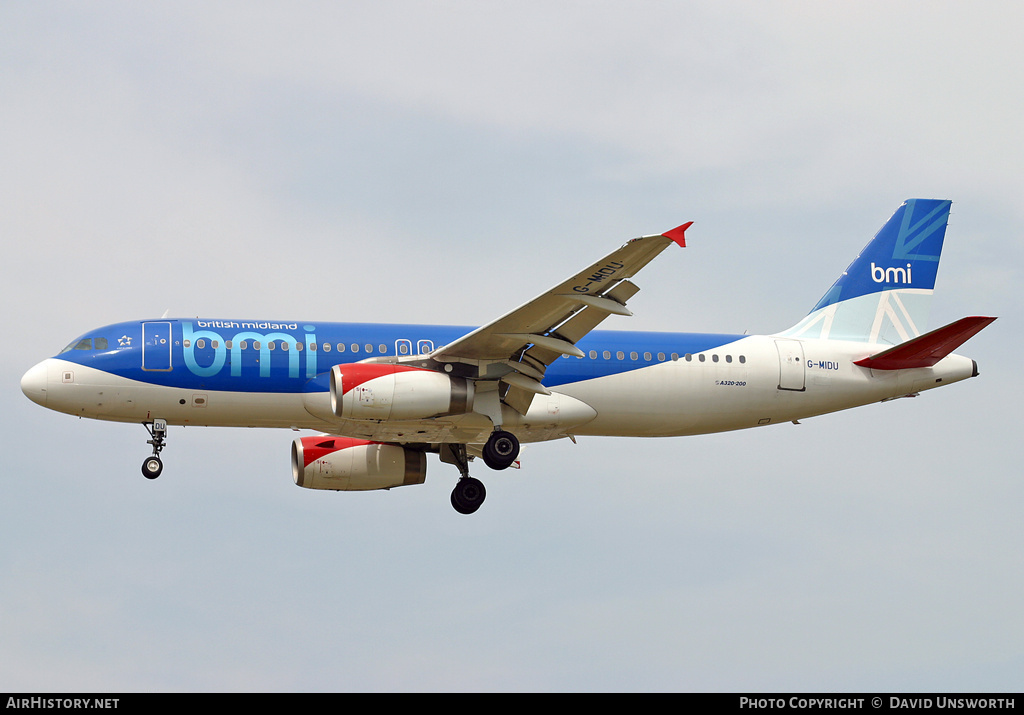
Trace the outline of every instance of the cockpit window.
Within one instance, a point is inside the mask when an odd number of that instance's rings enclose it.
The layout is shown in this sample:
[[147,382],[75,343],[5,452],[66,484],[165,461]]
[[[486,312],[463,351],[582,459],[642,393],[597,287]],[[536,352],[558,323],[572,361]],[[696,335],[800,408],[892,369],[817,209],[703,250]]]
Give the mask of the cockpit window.
[[94,339],[90,338],[81,339],[71,343],[62,350],[60,354],[75,350],[108,350],[108,339],[98,337]]

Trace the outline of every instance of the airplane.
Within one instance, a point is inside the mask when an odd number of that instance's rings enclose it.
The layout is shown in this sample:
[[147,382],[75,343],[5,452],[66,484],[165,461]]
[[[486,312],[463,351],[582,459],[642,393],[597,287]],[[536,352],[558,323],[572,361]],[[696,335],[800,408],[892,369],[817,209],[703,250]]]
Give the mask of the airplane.
[[484,483],[469,474],[469,464],[478,457],[493,471],[519,466],[520,444],[585,436],[665,437],[703,434],[785,423],[867,404],[909,396],[979,375],[976,361],[952,352],[997,318],[973,315],[924,333],[951,205],[949,200],[907,199],[805,317],[781,333],[762,335],[595,330],[607,317],[632,315],[626,304],[638,291],[634,275],[669,246],[685,247],[690,221],[663,234],[638,237],[530,301],[481,327],[188,318],[129,321],[91,330],[27,371],[20,382],[25,396],[44,407],[80,417],[143,424],[153,451],[141,467],[149,480],[160,476],[169,425],[289,428],[318,433],[293,439],[291,447],[292,478],[299,487],[340,491],[377,490],[424,483],[428,452],[457,468],[460,476],[451,494],[451,505],[461,514],[474,514],[486,498]]

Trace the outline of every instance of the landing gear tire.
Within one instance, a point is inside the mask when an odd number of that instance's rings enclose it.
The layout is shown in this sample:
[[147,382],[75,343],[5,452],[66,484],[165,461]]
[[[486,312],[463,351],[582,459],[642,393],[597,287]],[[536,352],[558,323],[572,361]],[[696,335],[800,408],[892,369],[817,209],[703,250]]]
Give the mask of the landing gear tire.
[[153,454],[144,460],[141,470],[144,477],[151,480],[159,477],[163,469],[163,465],[159,455],[165,445],[167,430],[166,420],[157,418],[150,423],[143,423],[143,425],[151,435],[151,439],[146,442],[153,446]]
[[483,460],[488,467],[495,470],[502,470],[508,468],[514,463],[520,452],[520,445],[518,439],[511,433],[504,431],[496,431],[491,434],[482,451]]
[[143,475],[148,479],[155,479],[160,476],[163,468],[162,461],[156,456],[150,456],[143,462],[141,470]]
[[462,514],[472,514],[481,506],[486,496],[486,491],[483,483],[473,477],[462,477],[457,483],[451,494],[451,502],[456,511]]

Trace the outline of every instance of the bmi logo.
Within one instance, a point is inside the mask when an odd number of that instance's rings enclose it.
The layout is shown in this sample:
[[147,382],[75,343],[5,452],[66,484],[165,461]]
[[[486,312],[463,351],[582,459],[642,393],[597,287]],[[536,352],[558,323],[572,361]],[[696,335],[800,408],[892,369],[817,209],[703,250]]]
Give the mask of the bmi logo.
[[898,267],[885,268],[876,266],[873,261],[871,264],[871,276],[873,281],[877,283],[897,283],[910,284],[912,280],[911,269],[911,263],[906,264],[906,268]]

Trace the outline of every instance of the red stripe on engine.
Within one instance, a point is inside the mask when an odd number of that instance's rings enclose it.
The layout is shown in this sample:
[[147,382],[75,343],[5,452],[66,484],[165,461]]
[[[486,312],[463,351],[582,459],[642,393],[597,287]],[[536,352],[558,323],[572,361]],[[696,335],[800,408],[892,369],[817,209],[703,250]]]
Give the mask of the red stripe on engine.
[[353,363],[338,366],[342,375],[342,394],[347,393],[367,381],[399,372],[420,370],[424,369],[409,366]]
[[303,465],[306,466],[330,453],[363,445],[374,444],[370,441],[354,438],[341,437],[322,435],[323,436],[305,437],[301,438],[303,461]]

